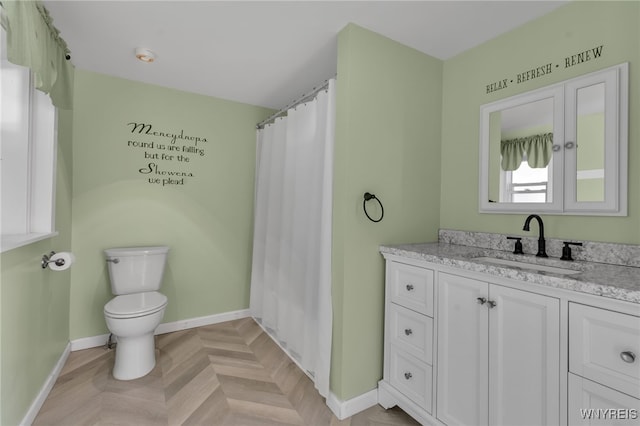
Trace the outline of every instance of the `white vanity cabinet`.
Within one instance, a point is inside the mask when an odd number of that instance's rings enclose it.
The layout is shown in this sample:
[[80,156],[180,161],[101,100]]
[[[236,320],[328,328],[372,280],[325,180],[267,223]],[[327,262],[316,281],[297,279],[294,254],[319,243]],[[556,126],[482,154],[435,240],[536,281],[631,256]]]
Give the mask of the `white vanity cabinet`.
[[640,424],[640,317],[576,303],[569,303],[569,425],[619,425]]
[[[588,285],[605,294],[620,291],[618,297],[607,297],[562,287],[574,282],[562,276],[529,274],[517,269],[489,266],[457,253],[469,253],[469,249],[443,244],[426,244],[389,249],[394,253],[383,251],[386,261],[384,363],[383,377],[378,386],[378,401],[385,409],[397,405],[421,423],[427,425],[506,425],[613,425],[640,426],[640,303],[636,302],[635,282],[640,282],[640,272],[627,268],[606,270],[606,277],[618,272],[628,280],[626,287],[599,287],[590,280]],[[423,255],[433,260],[419,259]],[[583,277],[590,278],[588,270]]]
[[559,393],[560,369],[560,345],[559,299],[447,273],[438,273],[437,328],[438,341],[437,358],[437,418],[447,425],[514,425],[518,424],[539,425],[557,425],[560,421]]

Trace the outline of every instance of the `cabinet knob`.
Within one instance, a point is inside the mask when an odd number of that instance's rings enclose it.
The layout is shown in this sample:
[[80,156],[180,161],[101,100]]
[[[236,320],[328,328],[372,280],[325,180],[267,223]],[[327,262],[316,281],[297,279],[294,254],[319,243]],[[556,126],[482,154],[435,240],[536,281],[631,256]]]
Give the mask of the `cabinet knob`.
[[498,304],[494,301],[490,300],[487,303],[489,308],[491,309],[495,307]]
[[483,297],[478,297],[477,299],[477,303],[481,305],[484,305],[487,301],[487,299]]
[[406,287],[407,291],[412,291],[414,289],[414,285],[412,284],[406,284]]
[[625,351],[620,353],[620,356],[623,361],[627,363],[634,363],[636,357],[634,353],[630,351]]
[[412,334],[412,329],[408,328],[404,330],[405,335],[408,336]]
[[404,375],[405,379],[408,380],[412,378],[412,376],[411,372],[405,372]]

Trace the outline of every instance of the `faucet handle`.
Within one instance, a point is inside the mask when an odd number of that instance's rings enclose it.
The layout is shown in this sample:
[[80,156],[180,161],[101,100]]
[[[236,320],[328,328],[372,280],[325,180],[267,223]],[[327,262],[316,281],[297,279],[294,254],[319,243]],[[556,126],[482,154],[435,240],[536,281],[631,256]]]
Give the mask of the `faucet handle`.
[[520,237],[505,237],[508,239],[512,240],[516,240],[514,249],[513,253],[516,254],[523,254],[523,247],[521,241],[522,238]]
[[569,242],[565,241],[564,243],[563,241],[564,246],[562,250],[562,255],[560,259],[563,260],[569,261],[573,261],[570,245],[582,246],[582,243],[576,242]]

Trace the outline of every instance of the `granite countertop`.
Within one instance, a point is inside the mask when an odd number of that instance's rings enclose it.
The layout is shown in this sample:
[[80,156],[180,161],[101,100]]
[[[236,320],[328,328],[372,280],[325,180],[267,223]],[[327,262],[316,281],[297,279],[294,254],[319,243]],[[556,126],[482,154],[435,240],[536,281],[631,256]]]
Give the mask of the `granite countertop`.
[[[380,246],[381,253],[394,255],[412,259],[421,260],[437,264],[451,266],[474,272],[480,272],[511,279],[530,282],[556,288],[576,291],[640,304],[640,268],[584,261],[564,261],[554,258],[539,258],[533,255],[516,255],[506,251],[439,242],[441,243],[432,243]],[[477,257],[489,257],[580,271],[581,272],[568,275],[526,268],[494,264],[477,259]]]

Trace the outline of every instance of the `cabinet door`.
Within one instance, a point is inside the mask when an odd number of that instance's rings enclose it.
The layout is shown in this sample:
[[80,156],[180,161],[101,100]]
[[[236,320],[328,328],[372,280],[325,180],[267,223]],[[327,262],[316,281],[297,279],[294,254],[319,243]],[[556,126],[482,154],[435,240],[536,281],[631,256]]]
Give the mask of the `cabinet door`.
[[440,273],[438,281],[438,327],[437,390],[437,418],[448,425],[485,425],[488,419],[488,318],[489,310],[485,304],[478,303],[478,298],[488,299],[488,283],[444,273]]
[[495,285],[490,285],[489,300],[495,304],[489,311],[489,425],[558,425],[560,420],[559,409],[560,350],[559,343],[559,299]]
[[626,191],[627,145],[627,119],[626,115],[627,91],[623,88],[626,84],[627,66],[625,64],[569,81],[565,87],[565,138],[564,142],[565,160],[565,212],[591,212],[616,213],[621,212],[626,215],[626,197],[621,191]]

